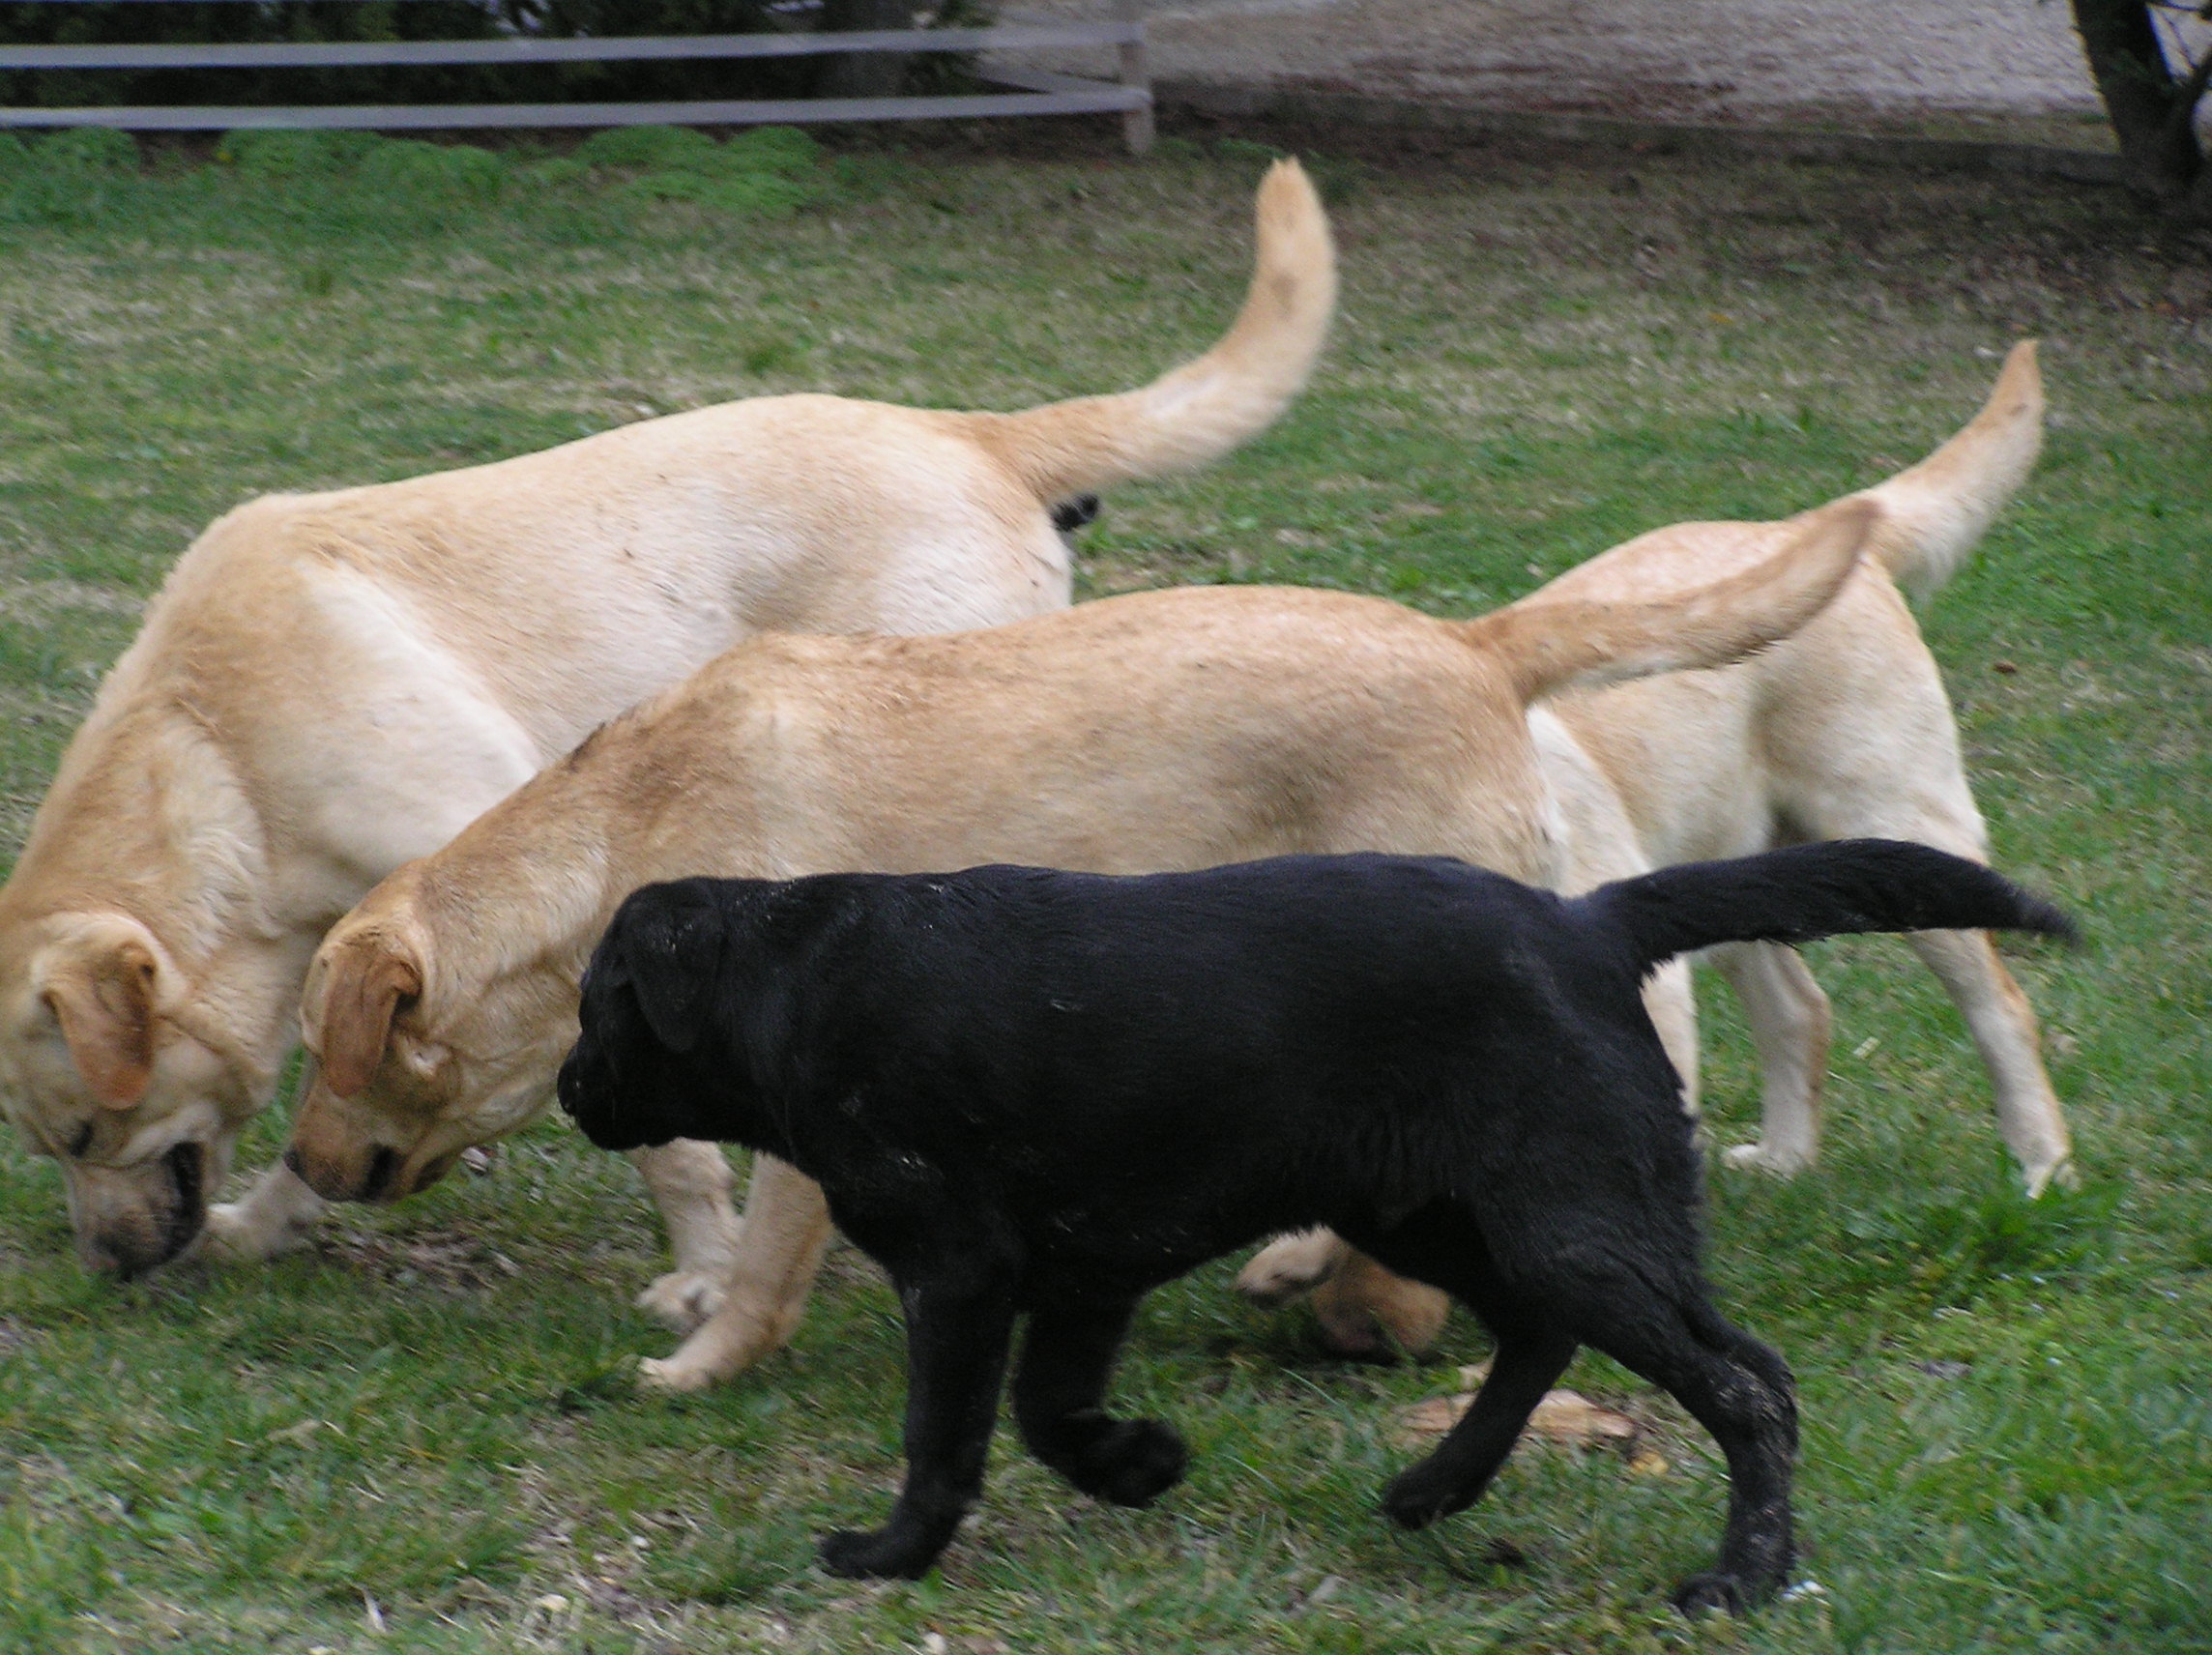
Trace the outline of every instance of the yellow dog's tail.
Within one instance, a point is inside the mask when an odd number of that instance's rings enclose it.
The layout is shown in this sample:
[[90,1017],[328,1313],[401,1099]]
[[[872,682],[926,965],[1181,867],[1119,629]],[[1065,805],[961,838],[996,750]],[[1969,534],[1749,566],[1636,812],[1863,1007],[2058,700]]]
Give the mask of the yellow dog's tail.
[[1256,203],[1257,255],[1245,304],[1233,328],[1212,349],[1138,391],[1063,401],[1017,413],[962,415],[976,441],[992,450],[1048,505],[1118,482],[1203,465],[1241,445],[1272,423],[1305,383],[1324,340],[1336,299],[1335,256],[1328,223],[1313,186],[1295,160],[1276,161],[1260,187]]
[[[1880,508],[1863,498],[1841,500],[1790,521],[1776,551],[1724,577],[1686,587],[1672,579],[1653,580],[1646,597],[1577,595],[1578,588],[1597,589],[1581,570],[1574,570],[1511,605],[1460,625],[1469,643],[1493,653],[1504,663],[1524,700],[1667,672],[1726,666],[1790,635],[1821,611],[1847,579],[1882,523]],[[1642,547],[1632,542],[1606,555],[1604,581],[1615,594],[1634,590]],[[1648,558],[1655,575],[1673,574],[1656,541]]]
[[2015,344],[1985,405],[1968,424],[1922,461],[1855,497],[1877,502],[1885,519],[1870,551],[1902,586],[1921,597],[1940,588],[1969,554],[1993,519],[2029,475],[2041,449],[2045,406],[2035,340]]

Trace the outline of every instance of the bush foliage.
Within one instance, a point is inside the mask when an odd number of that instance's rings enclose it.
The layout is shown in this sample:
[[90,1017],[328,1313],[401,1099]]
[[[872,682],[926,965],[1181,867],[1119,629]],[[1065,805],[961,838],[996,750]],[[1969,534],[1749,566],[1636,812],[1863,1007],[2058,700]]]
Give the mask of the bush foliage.
[[221,140],[214,165],[149,169],[131,135],[104,128],[69,129],[28,141],[0,131],[0,225],[85,225],[220,194],[240,223],[276,219],[332,232],[442,228],[500,201],[604,213],[611,204],[691,203],[714,217],[782,218],[829,194],[838,181],[812,138],[793,128],[759,128],[721,143],[689,128],[645,127],[601,131],[563,158],[531,148],[495,149],[352,132],[240,130]]

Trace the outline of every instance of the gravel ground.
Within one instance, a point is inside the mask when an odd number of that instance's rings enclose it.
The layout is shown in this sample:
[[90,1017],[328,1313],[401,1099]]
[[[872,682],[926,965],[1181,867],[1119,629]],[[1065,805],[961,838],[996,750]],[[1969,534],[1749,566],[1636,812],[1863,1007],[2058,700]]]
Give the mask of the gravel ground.
[[[1563,111],[1659,121],[1763,124],[1817,120],[1896,126],[2032,120],[2043,136],[2076,122],[2101,131],[2101,114],[2064,0],[1180,0],[1150,11],[1152,73],[1159,80],[1431,99],[1495,109]],[[1027,0],[1004,15],[1105,16],[1101,0]],[[1103,58],[1082,67],[1106,73]]]

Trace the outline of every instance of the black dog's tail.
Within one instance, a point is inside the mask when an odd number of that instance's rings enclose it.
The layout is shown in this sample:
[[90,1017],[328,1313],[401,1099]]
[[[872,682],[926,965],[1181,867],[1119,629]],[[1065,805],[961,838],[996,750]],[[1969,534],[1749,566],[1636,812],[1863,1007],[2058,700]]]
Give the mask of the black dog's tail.
[[1848,933],[1966,929],[2025,930],[2073,939],[2077,930],[2068,915],[1978,863],[1919,844],[1877,839],[1854,839],[1806,844],[1735,859],[1685,864],[1602,886],[1580,899],[1586,912],[1623,936],[1644,971],[1686,951],[1729,942],[1761,941],[1794,944]]

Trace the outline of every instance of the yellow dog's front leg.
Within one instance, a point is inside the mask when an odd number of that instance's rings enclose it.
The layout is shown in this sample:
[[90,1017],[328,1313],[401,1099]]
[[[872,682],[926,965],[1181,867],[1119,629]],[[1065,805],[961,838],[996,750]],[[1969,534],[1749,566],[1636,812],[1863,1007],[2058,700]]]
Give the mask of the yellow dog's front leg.
[[634,1150],[629,1154],[663,1216],[676,1267],[655,1279],[639,1295],[637,1303],[682,1333],[698,1327],[721,1307],[726,1280],[739,1255],[741,1227],[731,1200],[736,1179],[718,1144],[680,1139],[659,1147]]
[[239,1202],[209,1207],[202,1255],[212,1261],[232,1263],[262,1263],[303,1245],[329,1205],[281,1161],[269,1166]]
[[795,1331],[832,1233],[829,1212],[819,1186],[789,1165],[765,1155],[757,1155],[734,1261],[723,1282],[720,1307],[668,1359],[641,1361],[639,1381],[645,1388],[678,1392],[696,1391],[735,1376],[784,1345]]

